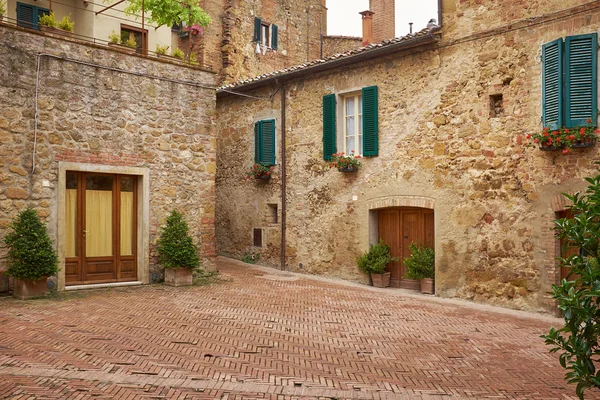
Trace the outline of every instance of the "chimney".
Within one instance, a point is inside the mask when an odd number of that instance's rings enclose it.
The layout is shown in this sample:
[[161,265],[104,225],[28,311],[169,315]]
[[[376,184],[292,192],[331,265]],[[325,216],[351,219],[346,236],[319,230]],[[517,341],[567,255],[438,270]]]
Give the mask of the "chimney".
[[362,29],[363,33],[362,46],[367,46],[373,42],[373,12],[368,10],[358,13],[362,15]]
[[373,43],[378,43],[385,40],[395,38],[395,0],[369,0],[369,9],[374,13],[373,22]]

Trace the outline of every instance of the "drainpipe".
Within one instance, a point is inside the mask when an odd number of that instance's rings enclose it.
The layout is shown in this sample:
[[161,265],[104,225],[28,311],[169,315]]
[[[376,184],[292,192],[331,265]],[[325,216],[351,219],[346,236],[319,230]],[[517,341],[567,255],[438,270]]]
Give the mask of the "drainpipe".
[[280,83],[281,99],[281,247],[280,251],[281,257],[281,264],[280,269],[285,271],[286,267],[286,95],[285,84]]
[[444,0],[438,0],[438,26],[441,27],[442,27],[443,22],[442,19],[443,15],[442,8],[442,1]]

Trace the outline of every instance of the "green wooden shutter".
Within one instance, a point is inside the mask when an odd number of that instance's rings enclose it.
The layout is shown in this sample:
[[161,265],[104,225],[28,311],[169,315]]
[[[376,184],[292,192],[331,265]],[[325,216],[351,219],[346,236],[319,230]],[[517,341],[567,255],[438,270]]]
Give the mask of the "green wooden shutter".
[[583,35],[573,36],[565,38],[565,118],[564,125],[567,127],[575,127],[587,124],[587,119],[592,119],[594,125],[596,125],[597,119],[597,50],[598,44],[597,33]]
[[256,17],[255,16],[254,25],[254,33],[253,40],[259,42],[260,42],[261,34],[261,24],[262,22],[260,18]]
[[37,18],[37,12],[34,13],[36,7],[29,5],[21,3],[17,3],[17,25],[28,28],[33,28],[34,18],[35,14]]
[[378,155],[378,88],[376,86],[362,88],[362,101],[363,105],[362,114],[363,148],[363,155],[369,157]]
[[336,101],[335,94],[331,94],[329,95],[323,96],[323,158],[328,161],[332,159],[332,155],[336,153]]
[[261,121],[262,129],[262,142],[261,163],[268,165],[275,165],[275,120],[265,120]]
[[552,42],[543,45],[542,52],[542,67],[543,71],[542,84],[542,92],[543,126],[552,129],[559,129],[563,124],[563,43],[561,38]]
[[274,24],[271,27],[272,31],[271,36],[271,48],[275,50],[277,50],[278,46],[278,26]]
[[259,163],[261,159],[261,154],[262,148],[261,143],[262,131],[261,133],[262,127],[260,120],[259,122],[256,122],[254,127],[255,153],[254,161],[255,163]]

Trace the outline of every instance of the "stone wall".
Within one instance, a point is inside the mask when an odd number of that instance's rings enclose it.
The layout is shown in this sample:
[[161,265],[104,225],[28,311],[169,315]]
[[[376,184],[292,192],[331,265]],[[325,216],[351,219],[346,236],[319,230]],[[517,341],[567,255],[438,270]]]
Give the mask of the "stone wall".
[[356,49],[362,46],[362,38],[358,37],[344,36],[324,36],[323,39],[323,58],[326,58],[332,55],[337,54]]
[[[27,205],[35,208],[48,225],[51,236],[57,240],[58,163],[62,161],[112,166],[144,167],[149,170],[150,191],[149,206],[150,273],[160,278],[154,246],[158,230],[168,212],[175,208],[184,212],[204,264],[211,268],[214,257],[214,216],[216,155],[214,74],[203,71],[110,51],[104,47],[56,39],[14,28],[0,27],[0,162],[0,243],[12,218]],[[37,106],[39,110],[34,162],[34,132],[36,65],[38,52],[126,71],[120,72],[76,63],[69,60],[41,57]],[[5,266],[6,248],[0,245],[0,268]]]
[[[526,134],[541,130],[541,45],[560,37],[595,32],[600,28],[600,10],[589,7],[583,15],[567,9],[585,1],[548,0],[535,3],[485,0],[476,1],[445,1],[442,43],[433,50],[404,52],[374,61],[290,81],[286,88],[287,216],[287,261],[288,269],[366,282],[366,278],[357,270],[355,259],[369,247],[370,237],[369,212],[382,205],[433,204],[435,212],[436,282],[437,296],[458,297],[507,307],[551,311],[554,305],[547,293],[559,277],[556,242],[551,229],[555,213],[566,207],[559,194],[585,188],[584,177],[597,173],[598,146],[564,155],[527,147]],[[252,228],[263,227],[266,204],[280,198],[280,179],[263,186],[241,182],[253,158],[252,123],[264,116],[280,117],[276,99],[258,100],[222,94],[217,103],[219,143],[216,228],[218,252],[240,256],[249,249]],[[329,168],[322,155],[322,95],[358,89],[375,84],[379,89],[379,156],[364,160],[360,171],[352,177]],[[264,264],[278,265],[280,243],[272,242],[262,249]],[[502,96],[502,109],[491,110],[491,96]],[[252,95],[269,97],[278,88],[266,87]],[[481,29],[496,28],[493,34],[483,35]],[[469,41],[452,41],[471,34]],[[560,12],[552,17],[544,17],[545,12]]]

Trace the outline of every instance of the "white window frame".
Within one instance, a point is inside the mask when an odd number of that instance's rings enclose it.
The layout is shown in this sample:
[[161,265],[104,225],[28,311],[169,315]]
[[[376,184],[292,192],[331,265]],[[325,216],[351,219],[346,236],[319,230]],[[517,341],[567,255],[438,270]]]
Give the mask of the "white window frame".
[[348,99],[353,98],[355,99],[354,104],[354,113],[352,116],[354,117],[355,147],[354,156],[362,156],[362,146],[358,146],[362,141],[363,132],[362,131],[362,91],[355,91],[350,93],[340,94],[341,116],[342,135],[341,148],[338,146],[338,153],[344,152],[345,153],[351,153],[351,151],[347,151],[347,126],[346,121],[348,117],[346,104]]
[[268,47],[266,48],[271,48],[272,39],[271,34],[272,36],[272,29],[271,24],[269,24],[261,22],[260,41],[260,45]]

